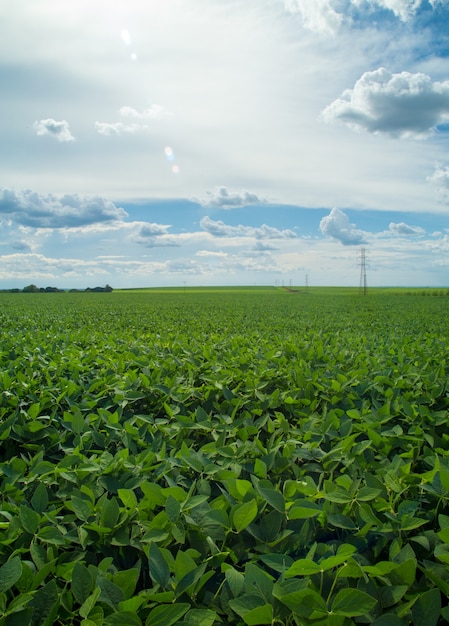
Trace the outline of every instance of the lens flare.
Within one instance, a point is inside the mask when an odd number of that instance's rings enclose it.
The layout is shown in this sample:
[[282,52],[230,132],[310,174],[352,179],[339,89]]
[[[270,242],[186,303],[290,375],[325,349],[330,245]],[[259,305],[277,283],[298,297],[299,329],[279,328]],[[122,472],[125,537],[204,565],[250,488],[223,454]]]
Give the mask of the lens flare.
[[173,151],[171,147],[167,146],[164,150],[166,156],[169,161],[174,161],[175,158],[174,155]]

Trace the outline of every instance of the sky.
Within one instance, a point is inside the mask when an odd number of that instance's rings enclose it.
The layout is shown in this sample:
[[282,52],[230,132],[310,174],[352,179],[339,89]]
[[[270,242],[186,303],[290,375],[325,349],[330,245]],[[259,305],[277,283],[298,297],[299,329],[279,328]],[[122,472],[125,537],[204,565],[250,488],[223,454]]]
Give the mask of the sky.
[[449,0],[113,0],[18,0],[0,3],[0,290],[31,285],[81,289],[109,284],[114,288],[214,285],[359,285],[362,248],[366,254],[367,286],[449,286]]

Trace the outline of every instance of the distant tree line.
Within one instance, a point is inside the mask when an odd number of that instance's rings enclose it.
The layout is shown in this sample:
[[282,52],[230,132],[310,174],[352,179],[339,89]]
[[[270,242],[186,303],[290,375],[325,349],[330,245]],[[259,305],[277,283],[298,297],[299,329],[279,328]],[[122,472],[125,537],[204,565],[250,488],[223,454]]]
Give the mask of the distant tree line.
[[1,290],[1,291],[11,293],[56,293],[69,291],[70,292],[112,292],[113,288],[107,284],[103,287],[96,287],[92,288],[88,287],[84,290],[80,289],[74,289],[66,290],[55,287],[38,287],[33,284],[31,284],[24,287],[23,289],[15,288]]

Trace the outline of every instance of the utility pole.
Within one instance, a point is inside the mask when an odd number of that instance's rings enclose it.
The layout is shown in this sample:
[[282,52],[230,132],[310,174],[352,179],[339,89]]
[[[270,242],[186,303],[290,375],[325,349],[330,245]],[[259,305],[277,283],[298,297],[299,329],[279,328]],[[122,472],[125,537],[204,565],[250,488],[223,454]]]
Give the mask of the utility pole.
[[367,292],[367,285],[366,268],[367,264],[366,257],[366,251],[363,246],[360,251],[359,263],[360,267],[360,293],[366,296]]
[[308,293],[309,282],[308,275],[307,273],[305,276],[305,292]]

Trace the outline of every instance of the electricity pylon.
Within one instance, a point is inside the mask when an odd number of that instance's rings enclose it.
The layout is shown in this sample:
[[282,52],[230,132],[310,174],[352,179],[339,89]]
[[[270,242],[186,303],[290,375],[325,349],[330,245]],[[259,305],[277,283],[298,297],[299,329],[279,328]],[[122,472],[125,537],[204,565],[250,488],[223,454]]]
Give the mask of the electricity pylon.
[[360,293],[366,296],[367,292],[367,281],[366,270],[367,264],[366,255],[366,251],[363,246],[360,251],[359,263],[360,267]]

